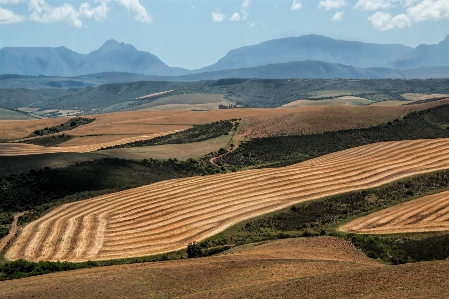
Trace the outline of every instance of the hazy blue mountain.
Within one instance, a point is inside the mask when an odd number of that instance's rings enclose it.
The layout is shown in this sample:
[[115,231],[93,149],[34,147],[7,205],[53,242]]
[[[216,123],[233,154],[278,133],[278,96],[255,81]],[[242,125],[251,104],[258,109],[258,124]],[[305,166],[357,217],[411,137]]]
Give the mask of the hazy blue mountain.
[[402,57],[393,62],[391,66],[395,68],[404,69],[416,68],[426,66],[449,66],[449,35],[447,35],[445,39],[438,44],[430,45],[426,45],[424,44],[420,45]]
[[47,76],[73,76],[104,72],[128,72],[162,76],[186,74],[186,70],[179,68],[171,68],[154,55],[147,52],[139,51],[131,45],[116,42],[115,40],[110,40],[105,42],[103,46],[96,50],[88,54],[80,54],[63,47],[53,48],[46,47],[36,48],[7,47],[0,49],[0,74],[10,74],[33,75],[43,74]]
[[272,64],[257,67],[236,69],[207,72],[175,77],[169,80],[214,80],[230,78],[249,78],[272,79],[299,78],[298,79],[316,78],[331,79],[337,78],[354,79],[409,78],[410,79],[449,78],[449,67],[422,67],[417,69],[401,70],[386,68],[361,68],[340,64],[309,60],[310,61],[306,61]]
[[300,61],[314,60],[333,63],[339,63],[359,67],[382,67],[387,66],[390,61],[399,58],[412,50],[412,48],[398,44],[394,44],[386,45],[339,40],[317,35],[305,35],[307,36],[285,38],[267,41],[256,45],[248,46],[236,49],[229,52],[216,63],[210,66],[197,70],[198,72],[213,71],[253,67],[276,63],[282,63]]

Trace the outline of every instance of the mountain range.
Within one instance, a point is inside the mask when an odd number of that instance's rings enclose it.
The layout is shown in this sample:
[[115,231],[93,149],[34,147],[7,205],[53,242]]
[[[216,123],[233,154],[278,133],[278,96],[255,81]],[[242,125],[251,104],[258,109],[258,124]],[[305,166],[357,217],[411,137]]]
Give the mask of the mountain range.
[[[293,77],[313,77],[333,78],[337,77],[350,78],[364,78],[407,77],[415,72],[418,77],[425,77],[420,72],[429,73],[432,67],[445,77],[448,68],[440,68],[449,66],[449,35],[440,43],[433,45],[423,45],[413,48],[398,44],[378,44],[339,40],[317,35],[306,35],[299,37],[292,37],[273,40],[232,50],[214,64],[197,70],[189,70],[169,66],[151,53],[139,51],[131,45],[108,40],[99,49],[87,54],[80,54],[64,47],[51,48],[47,47],[7,47],[0,49],[0,74],[40,75],[69,77],[106,72],[125,72],[167,77],[178,76],[177,79],[194,80],[217,77]],[[418,71],[411,72],[403,70],[425,68]]]

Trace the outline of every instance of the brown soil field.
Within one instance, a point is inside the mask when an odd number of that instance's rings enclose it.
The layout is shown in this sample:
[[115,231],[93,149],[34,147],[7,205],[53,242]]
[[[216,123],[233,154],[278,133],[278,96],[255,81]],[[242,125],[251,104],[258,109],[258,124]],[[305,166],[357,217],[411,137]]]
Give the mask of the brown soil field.
[[417,111],[431,108],[440,105],[449,103],[449,98],[429,103],[396,107],[385,107],[368,105],[366,106],[316,106],[272,109],[270,114],[261,114],[247,117],[242,119],[236,138],[237,140],[261,137],[308,134],[318,133],[329,131],[358,128],[363,128],[381,124],[400,117],[411,111]]
[[[248,108],[226,109],[207,111],[169,111],[147,110],[120,112],[87,116],[97,120],[89,124],[67,131],[67,134],[78,136],[105,135],[128,135],[129,137],[173,130],[186,129],[193,125],[210,123],[219,120],[225,120],[235,118],[242,118],[241,136],[246,138],[309,133],[316,133],[325,131],[364,127],[381,124],[399,117],[410,111],[426,109],[449,102],[449,99],[424,104],[399,107],[341,106],[302,107],[265,109]],[[7,139],[24,138],[37,129],[54,126],[67,121],[69,118],[55,118],[53,119],[0,121],[0,139]]]
[[422,197],[357,219],[339,228],[339,230],[359,233],[382,234],[387,234],[417,232],[449,231],[449,191],[439,193]]
[[152,263],[111,266],[56,273],[16,280],[1,281],[2,298],[159,298],[447,298],[449,294],[449,261],[427,262],[394,266],[383,265],[369,259],[357,250],[347,241],[330,237],[317,237],[284,240],[251,244],[235,248],[217,256],[202,258]]
[[411,93],[405,93],[401,95],[401,96],[407,100],[412,101],[417,101],[435,98],[449,97],[449,95],[447,94],[429,94]]
[[98,260],[149,255],[185,248],[188,242],[201,240],[214,235],[240,221],[306,201],[346,192],[379,186],[409,176],[449,168],[449,139],[434,139],[381,143],[363,146],[327,155],[301,163],[282,168],[252,170],[204,177],[196,177],[165,181],[98,197],[57,207],[43,217],[27,225],[6,253],[5,258],[11,260],[22,258],[29,260],[62,260],[75,261]]
[[98,153],[105,156],[129,159],[138,159],[138,160],[151,158],[156,159],[165,159],[174,158],[182,160],[185,160],[189,158],[198,158],[203,156],[212,152],[216,152],[221,148],[225,148],[229,147],[231,136],[229,135],[225,135],[220,137],[200,142],[194,142],[186,144],[172,144],[140,147],[128,148],[122,148],[103,150],[99,151]]
[[186,94],[184,95],[176,95],[165,97],[150,103],[137,106],[128,109],[128,111],[135,111],[148,109],[163,110],[176,110],[175,107],[183,107],[185,108],[180,110],[186,110],[185,107],[190,107],[193,109],[203,107],[209,107],[210,110],[214,109],[218,109],[218,104],[228,105],[232,103],[232,102],[225,100],[222,95],[214,94]]
[[0,143],[0,156],[15,156],[32,155],[39,154],[62,153],[83,153],[96,151],[102,148],[118,145],[141,140],[145,140],[152,139],[156,137],[171,134],[178,132],[178,130],[174,130],[176,131],[161,132],[154,134],[143,135],[104,142],[98,142],[94,144],[81,145],[77,146],[53,147],[47,147],[30,144],[22,143]]

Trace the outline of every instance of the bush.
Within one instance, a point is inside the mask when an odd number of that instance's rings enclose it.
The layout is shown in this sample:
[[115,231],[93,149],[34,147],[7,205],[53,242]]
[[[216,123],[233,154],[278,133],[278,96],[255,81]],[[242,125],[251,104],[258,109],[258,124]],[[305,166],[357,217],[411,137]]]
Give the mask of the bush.
[[190,242],[187,247],[187,252],[188,258],[190,258],[199,257],[203,255],[203,253],[201,247],[195,242]]

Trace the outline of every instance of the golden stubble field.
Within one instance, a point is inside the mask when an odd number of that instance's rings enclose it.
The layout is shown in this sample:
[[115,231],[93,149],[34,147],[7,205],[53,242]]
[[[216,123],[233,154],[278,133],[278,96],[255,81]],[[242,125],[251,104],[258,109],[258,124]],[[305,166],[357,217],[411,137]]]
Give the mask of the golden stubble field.
[[401,204],[392,207],[357,219],[340,227],[339,230],[366,234],[388,234],[418,232],[449,231],[449,191],[443,192],[423,197]]
[[367,298],[447,298],[449,294],[449,261],[426,262],[393,266],[388,266],[369,259],[345,240],[331,237],[289,239],[244,245],[212,257],[152,263],[112,266],[56,273],[16,280],[0,282],[3,298],[200,298]]
[[382,185],[407,176],[449,168],[449,139],[434,139],[380,143],[368,145],[331,154],[283,168],[251,170],[212,176],[180,179],[161,182],[60,206],[25,227],[5,255],[5,259],[50,260],[85,261],[149,255],[185,248],[188,242],[198,241],[215,234],[240,221],[302,202],[336,194]]

